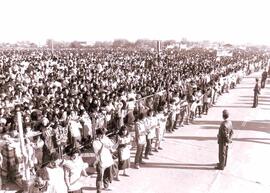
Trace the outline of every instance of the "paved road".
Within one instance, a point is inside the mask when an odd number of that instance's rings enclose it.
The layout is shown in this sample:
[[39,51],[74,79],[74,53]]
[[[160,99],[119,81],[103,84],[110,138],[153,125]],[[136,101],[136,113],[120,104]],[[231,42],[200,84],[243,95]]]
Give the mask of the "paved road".
[[[120,176],[120,181],[113,181],[110,193],[238,193],[242,192],[249,193],[270,193],[270,85],[269,81],[267,87],[263,89],[259,99],[259,105],[257,109],[251,108],[253,99],[253,89],[255,82],[255,77],[259,77],[261,73],[254,73],[243,79],[239,85],[228,93],[222,95],[215,106],[211,108],[207,116],[195,120],[194,124],[178,129],[174,134],[166,134],[166,138],[163,144],[163,150],[151,157],[143,167],[138,170],[131,168],[128,173],[130,177]],[[228,109],[230,113],[230,118],[233,122],[234,130],[234,140],[229,150],[229,154],[227,166],[224,171],[215,170],[214,167],[218,160],[218,146],[216,137],[219,125],[222,120],[222,109]],[[96,192],[95,183],[95,174],[90,177],[84,179],[84,184],[89,187],[84,189],[83,193],[91,193]],[[134,152],[133,152],[131,161],[134,162]]]
[[[208,115],[196,120],[194,124],[178,129],[174,134],[166,134],[166,139],[163,143],[163,150],[151,157],[143,167],[139,170],[133,169],[129,170],[130,177],[126,177],[120,176],[120,182],[114,181],[111,186],[112,188],[111,193],[237,193],[241,192],[250,193],[270,193],[270,86],[269,81],[267,87],[263,89],[259,99],[259,105],[257,109],[251,108],[253,100],[253,89],[255,82],[255,77],[260,77],[260,73],[254,73],[243,79],[239,85],[228,93],[222,95],[215,106],[211,108]],[[230,119],[232,120],[235,131],[234,139],[229,151],[228,165],[223,172],[213,169],[218,159],[218,148],[216,136],[218,131],[218,127],[222,119],[222,109],[228,109],[230,113]],[[95,188],[82,191],[88,193],[95,192]],[[93,187],[95,183],[94,175],[90,180]],[[131,160],[134,161],[134,154]]]

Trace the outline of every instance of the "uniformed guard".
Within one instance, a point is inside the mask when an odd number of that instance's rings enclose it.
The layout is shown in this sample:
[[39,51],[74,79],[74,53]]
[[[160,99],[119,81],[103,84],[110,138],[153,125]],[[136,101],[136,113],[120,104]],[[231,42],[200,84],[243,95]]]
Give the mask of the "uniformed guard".
[[260,93],[259,79],[257,77],[256,79],[256,83],[254,89],[254,97],[253,104],[252,108],[256,108],[258,105],[258,96]]
[[268,74],[267,73],[266,69],[265,67],[263,74],[262,72],[261,83],[261,88],[265,88],[265,85]]
[[219,148],[219,162],[215,168],[221,170],[223,170],[226,165],[227,160],[228,148],[229,144],[233,142],[232,141],[233,129],[232,122],[228,120],[229,116],[229,114],[227,110],[223,110],[222,115],[224,120],[221,124],[219,128],[219,131],[217,136],[218,140]]

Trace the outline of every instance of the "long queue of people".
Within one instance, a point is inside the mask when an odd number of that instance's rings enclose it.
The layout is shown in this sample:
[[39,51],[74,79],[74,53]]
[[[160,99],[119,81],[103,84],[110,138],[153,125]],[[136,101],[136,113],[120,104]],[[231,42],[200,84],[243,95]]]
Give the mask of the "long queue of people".
[[[85,50],[56,50],[53,54],[48,50],[1,50],[0,55],[1,86],[0,91],[1,102],[0,107],[1,157],[1,175],[3,182],[10,181],[15,181],[18,185],[22,185],[22,176],[34,176],[39,187],[34,191],[62,192],[59,184],[48,186],[47,182],[52,183],[55,175],[64,180],[62,184],[66,191],[73,192],[79,191],[82,186],[77,184],[81,174],[87,176],[86,167],[81,159],[79,149],[85,151],[92,149],[95,153],[97,160],[94,165],[98,174],[96,185],[99,193],[104,185],[106,189],[114,177],[119,181],[119,173],[117,169],[123,170],[123,175],[128,177],[127,170],[130,166],[130,148],[136,148],[135,166],[138,170],[144,159],[149,159],[149,155],[162,149],[161,145],[165,131],[171,133],[176,129],[190,123],[196,118],[208,113],[208,109],[217,101],[218,96],[236,86],[244,75],[268,66],[269,56],[263,52],[243,51],[236,51],[233,57],[216,59],[215,52],[205,49],[199,49],[184,51],[175,50],[163,53],[158,57],[150,51],[97,49],[87,49]],[[17,117],[16,112],[22,112],[25,150],[20,149]],[[115,164],[112,155],[112,151],[116,152],[119,161]],[[111,134],[113,139],[109,139],[106,135]],[[29,172],[25,174],[25,164]],[[57,172],[51,169],[58,168]]]

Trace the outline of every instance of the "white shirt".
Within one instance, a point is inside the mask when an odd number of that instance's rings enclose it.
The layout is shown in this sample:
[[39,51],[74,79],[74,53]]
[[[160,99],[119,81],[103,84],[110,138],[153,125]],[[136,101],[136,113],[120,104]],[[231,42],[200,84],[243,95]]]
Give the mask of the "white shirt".
[[138,144],[142,144],[140,145],[146,144],[146,135],[145,137],[146,132],[145,127],[145,123],[142,121],[140,121],[136,123],[136,135]]
[[166,126],[166,116],[165,118],[164,113],[158,113],[156,116],[158,120],[159,126],[159,127],[161,130],[165,130]]
[[83,185],[80,181],[79,179],[80,179],[82,171],[86,169],[87,165],[87,164],[83,162],[82,158],[79,156],[78,156],[73,160],[69,160],[65,161],[64,166],[66,170],[66,174],[64,175],[69,175],[65,178],[69,180],[70,187],[69,185],[69,191],[81,190],[79,189],[81,189]]
[[155,136],[155,128],[157,127],[158,123],[157,117],[149,117],[148,119],[150,128],[149,131],[148,135],[148,139],[153,139]]
[[81,137],[81,135],[80,128],[82,128],[81,124],[75,121],[70,121],[70,128],[71,136],[77,138]]
[[66,184],[64,180],[64,172],[63,168],[59,167],[51,168],[47,167],[46,169],[48,173],[49,177],[49,186],[52,186],[50,190],[51,190],[50,193],[60,193],[67,192],[67,188]]
[[[100,139],[94,140],[93,144],[93,148],[96,155],[96,159],[99,161],[102,168],[106,168],[112,166],[114,163],[111,152],[110,151],[114,144],[112,142],[107,136],[104,136],[99,140]],[[101,149],[102,147],[102,151]]]
[[135,101],[128,101],[127,104],[128,109],[133,110],[135,107]]

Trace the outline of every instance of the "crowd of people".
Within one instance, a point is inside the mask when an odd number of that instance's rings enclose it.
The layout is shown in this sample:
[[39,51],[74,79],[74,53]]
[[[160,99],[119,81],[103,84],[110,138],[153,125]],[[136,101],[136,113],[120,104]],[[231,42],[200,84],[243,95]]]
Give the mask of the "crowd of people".
[[[170,50],[159,53],[143,50],[109,49],[90,48],[88,49],[61,49],[52,51],[44,49],[26,50],[7,49],[0,51],[0,123],[1,175],[2,183],[13,181],[22,186],[22,180],[26,175],[34,177],[34,182],[31,188],[31,192],[79,192],[82,186],[79,182],[81,175],[88,176],[86,169],[88,165],[83,162],[80,155],[81,151],[93,151],[96,156],[95,166],[97,173],[97,191],[101,193],[102,187],[108,188],[113,179],[119,180],[119,170],[123,170],[123,176],[128,176],[128,168],[130,168],[130,148],[136,148],[135,168],[139,169],[144,159],[150,159],[149,155],[162,150],[162,143],[165,132],[172,133],[177,129],[208,113],[209,108],[217,101],[218,97],[236,86],[246,74],[263,69],[268,65],[270,56],[262,51],[253,51],[235,50],[232,57],[217,57],[215,51],[201,48],[189,50]],[[22,114],[23,137],[24,149],[21,148],[18,117],[18,113]]]

